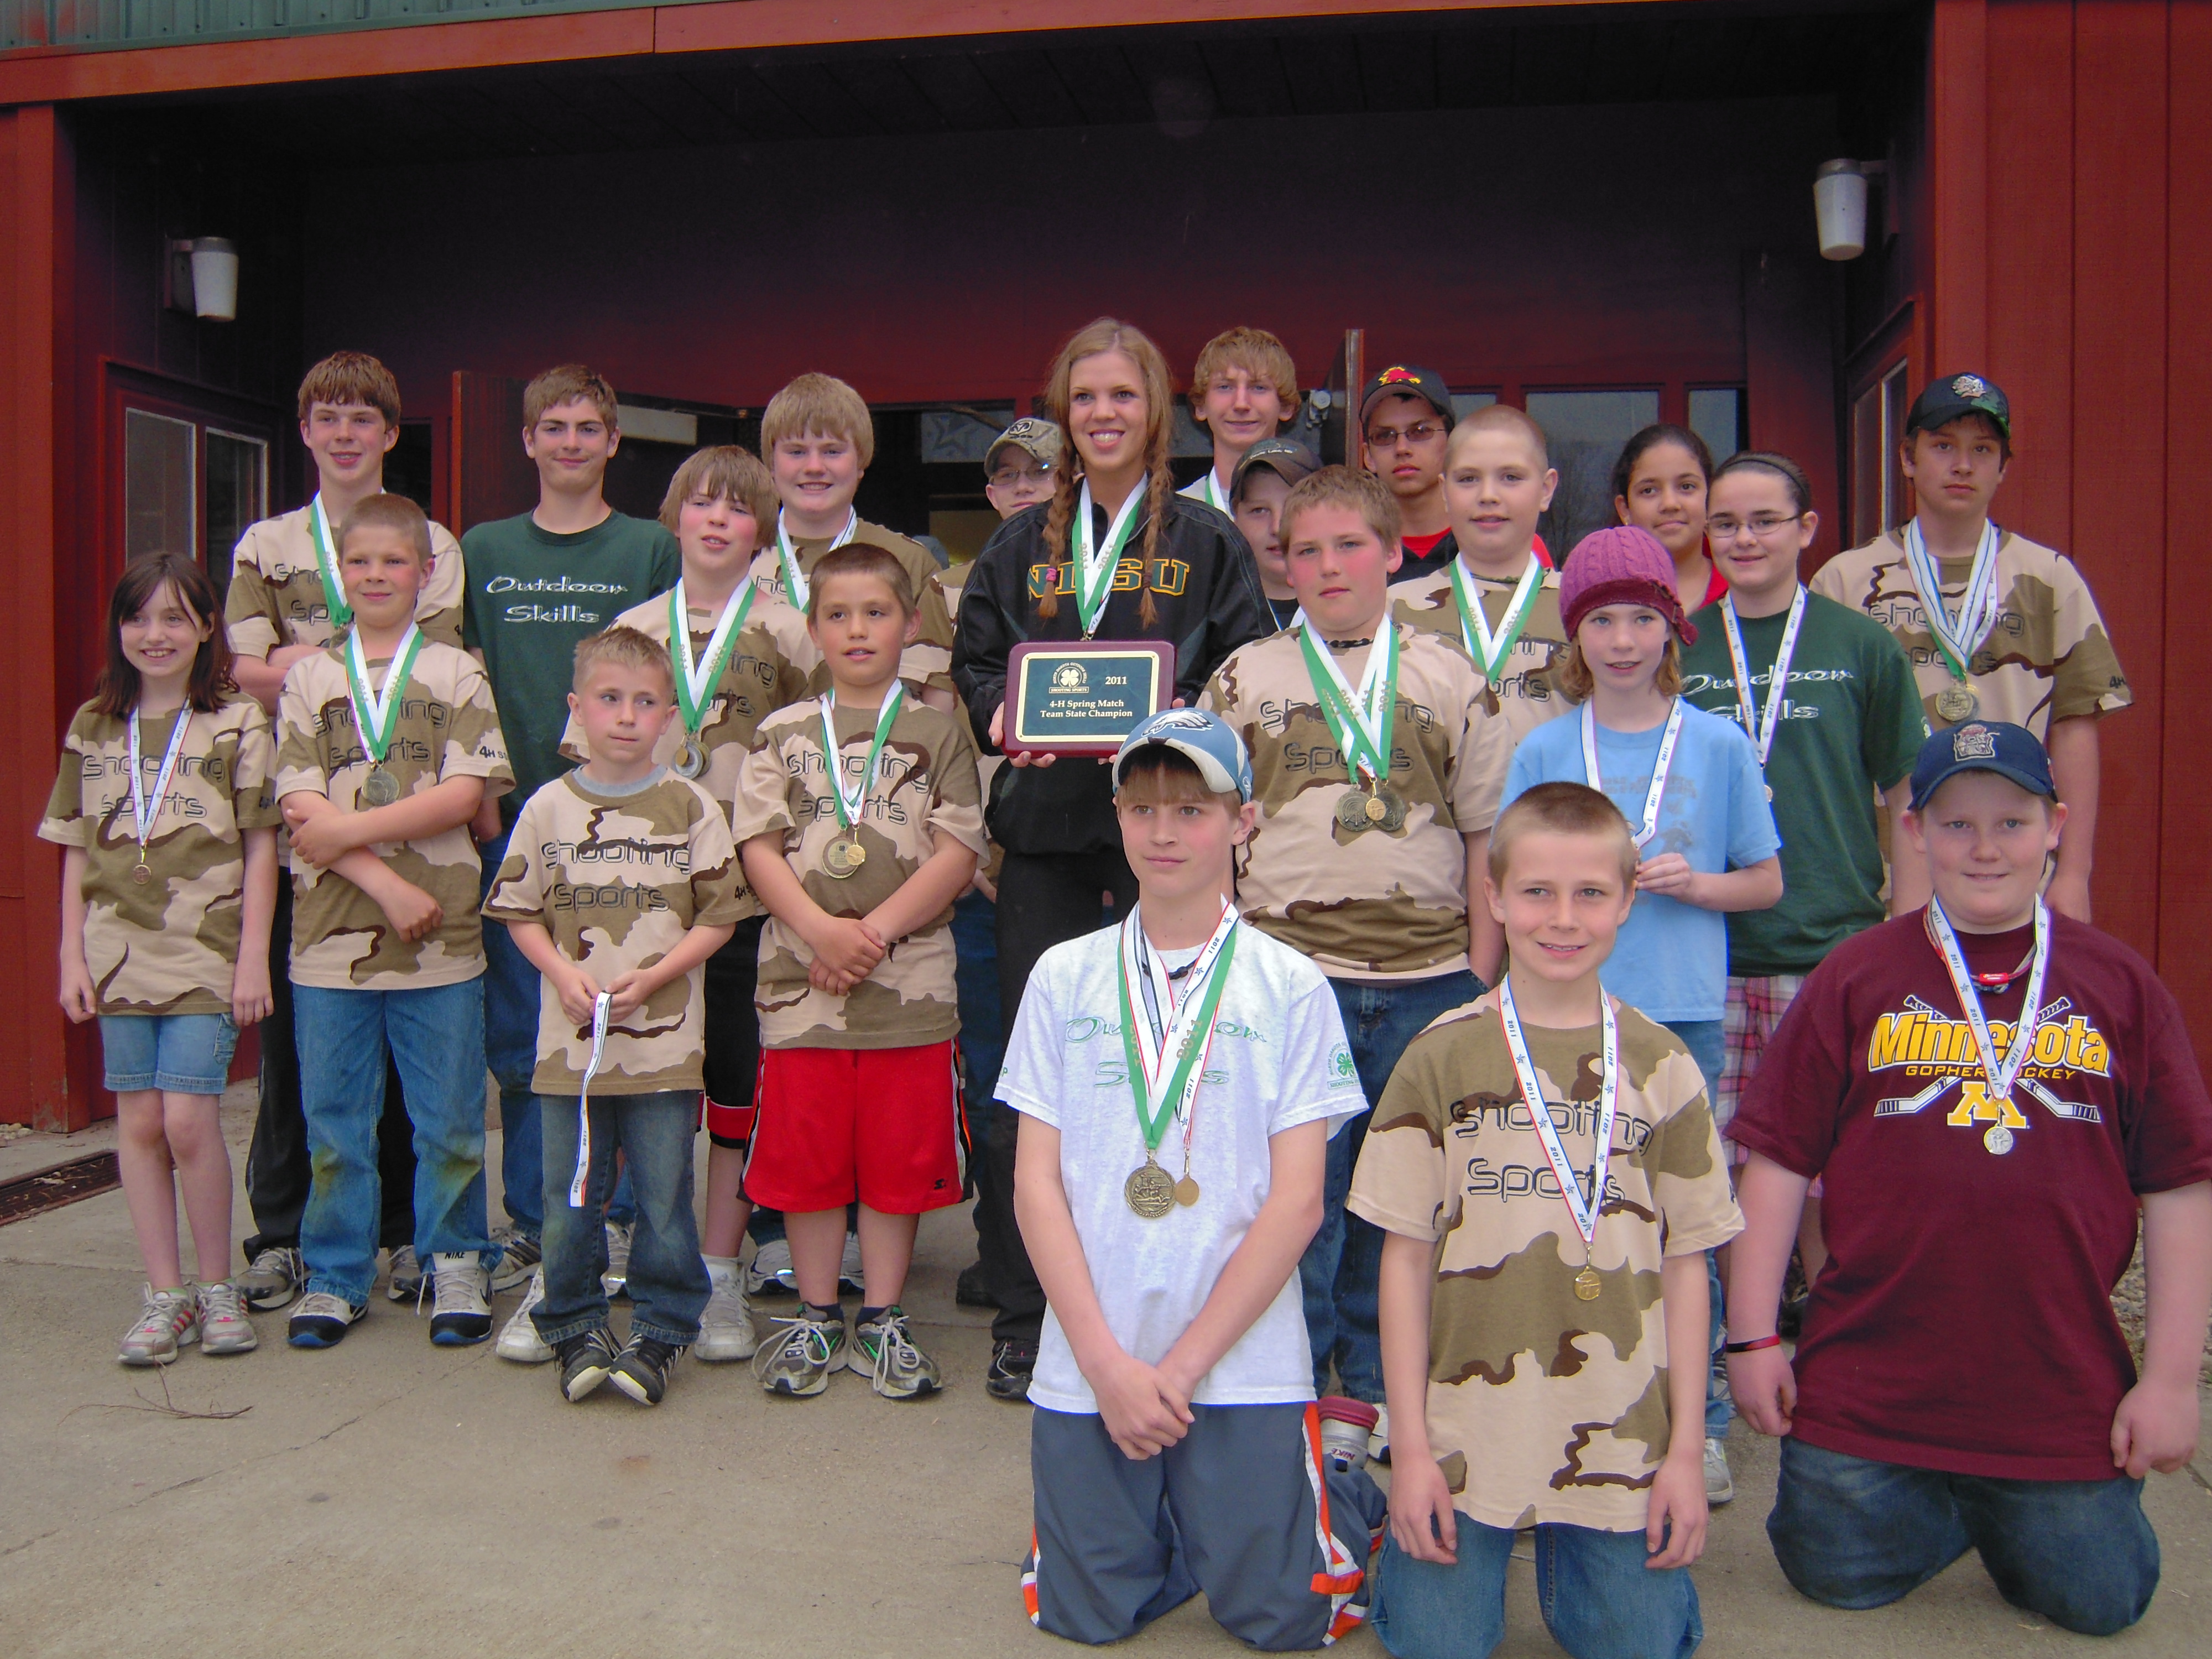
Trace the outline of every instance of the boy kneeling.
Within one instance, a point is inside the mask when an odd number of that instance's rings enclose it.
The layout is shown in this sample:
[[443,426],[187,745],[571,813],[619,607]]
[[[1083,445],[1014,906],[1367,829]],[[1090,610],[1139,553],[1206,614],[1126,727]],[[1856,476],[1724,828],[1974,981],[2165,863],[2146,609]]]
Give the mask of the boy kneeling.
[[1504,1574],[1517,1528],[1534,1524],[1539,1599],[1554,1638],[1577,1659],[1691,1655],[1703,1634],[1689,1565],[1702,1553],[1707,1523],[1702,1435],[1709,1336],[1705,1252],[1741,1229],[1698,1066],[1668,1030],[1602,994],[1598,972],[1631,906],[1638,853],[1619,808],[1585,785],[1554,781],[1530,788],[1498,817],[1489,848],[1486,897],[1507,939],[1508,971],[1498,988],[1436,1022],[1408,1045],[1375,1113],[1346,1206],[1386,1231],[1380,1285],[1380,1333],[1392,1431],[1391,1530],[1377,1571],[1375,1627],[1388,1650],[1407,1659],[1481,1659],[1503,1638]]
[[[1973,1547],[2005,1600],[2081,1634],[2112,1634],[2142,1617],[2159,1579],[2159,1544],[2140,1503],[2144,1474],[2178,1470],[2194,1455],[2201,1415],[2197,1382],[2212,1277],[2212,1115],[2180,1008],[2141,957],[2038,896],[2066,823],[2044,747],[2021,726],[1970,720],[1928,738],[1915,765],[1903,830],[1928,859],[1935,896],[1926,908],[1866,930],[1837,947],[1808,980],[1765,1053],[1729,1133],[1751,1155],[1739,1178],[1747,1226],[1731,1261],[1729,1373],[1737,1407],[1759,1431],[1785,1436],[1769,1535],[1784,1572],[1802,1593],[1831,1606],[1863,1609],[1897,1601]],[[1811,1178],[1823,1178],[1829,1260],[1814,1283],[1794,1369],[1774,1332],[1780,1283]],[[2145,1354],[2140,1379],[2108,1299],[2135,1250],[2139,1212],[2148,1289]]]
[[1139,724],[1115,759],[1115,811],[1140,897],[1124,923],[1052,948],[1032,971],[1009,1044],[1000,1097],[1020,1113],[1016,1213],[1048,1303],[1031,1389],[1035,1534],[1024,1585],[1032,1621],[1053,1633],[1095,1644],[1125,1638],[1202,1589],[1222,1626],[1261,1650],[1313,1649],[1352,1627],[1362,1615],[1364,1569],[1384,1504],[1365,1472],[1325,1467],[1297,1266],[1321,1218],[1327,1139],[1365,1106],[1329,983],[1304,957],[1240,921],[1231,897],[1232,851],[1252,830],[1252,769],[1240,738],[1213,714],[1174,708]]

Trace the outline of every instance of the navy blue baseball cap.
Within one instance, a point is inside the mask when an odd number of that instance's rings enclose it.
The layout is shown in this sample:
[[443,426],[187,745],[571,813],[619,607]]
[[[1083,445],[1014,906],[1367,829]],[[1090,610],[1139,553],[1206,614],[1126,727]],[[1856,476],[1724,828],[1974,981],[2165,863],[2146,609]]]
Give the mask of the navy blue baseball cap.
[[2032,793],[2055,800],[2057,796],[2045,747],[2026,727],[2004,722],[1971,720],[1934,734],[1923,745],[1912,770],[1911,805],[1914,811],[1921,811],[1941,785],[1959,773],[1978,770],[1997,773]]
[[1234,729],[1215,714],[1204,710],[1187,708],[1160,710],[1134,726],[1113,759],[1113,779],[1118,790],[1127,765],[1136,752],[1149,746],[1164,746],[1186,757],[1197,767],[1209,790],[1215,793],[1236,793],[1243,803],[1252,800],[1254,775],[1246,746]]

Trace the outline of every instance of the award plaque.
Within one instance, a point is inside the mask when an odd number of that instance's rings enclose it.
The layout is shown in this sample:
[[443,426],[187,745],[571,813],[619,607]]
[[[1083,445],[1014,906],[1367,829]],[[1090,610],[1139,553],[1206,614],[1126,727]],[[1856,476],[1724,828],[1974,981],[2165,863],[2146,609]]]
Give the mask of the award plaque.
[[1028,641],[1013,647],[1009,659],[1002,747],[1009,754],[1026,752],[1109,757],[1139,720],[1170,705],[1175,694],[1175,649],[1161,641]]

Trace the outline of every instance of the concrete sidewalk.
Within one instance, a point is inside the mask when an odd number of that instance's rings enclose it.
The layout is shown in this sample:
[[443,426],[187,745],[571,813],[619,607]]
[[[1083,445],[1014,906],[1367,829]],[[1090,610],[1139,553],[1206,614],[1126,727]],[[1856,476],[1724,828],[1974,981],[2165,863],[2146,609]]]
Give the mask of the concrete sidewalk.
[[[579,1407],[561,1401],[550,1369],[500,1363],[489,1348],[434,1349],[424,1321],[377,1292],[369,1317],[332,1352],[289,1350],[281,1315],[258,1316],[259,1352],[222,1361],[191,1351],[164,1373],[125,1370],[112,1358],[143,1279],[121,1194],[115,1192],[0,1229],[0,1655],[58,1656],[195,1649],[243,1656],[656,1653],[1045,1655],[1069,1650],[1028,1627],[1015,1579],[1029,1528],[1026,1415],[984,1395],[988,1320],[952,1304],[952,1274],[974,1255],[964,1211],[927,1220],[908,1304],[948,1376],[948,1391],[927,1401],[895,1406],[848,1374],[813,1401],[769,1401],[744,1368],[684,1364],[662,1407],[647,1412],[609,1389]],[[1871,1613],[1841,1614],[1806,1603],[1781,1580],[1762,1532],[1776,1470],[1772,1447],[1740,1428],[1731,1449],[1740,1488],[1697,1571],[1711,1656],[2008,1656],[2069,1650],[2201,1656],[2212,1599],[2212,1489],[2191,1474],[2152,1479],[2146,1501],[2164,1546],[2165,1583],[2142,1625],[2106,1644],[2058,1632],[2002,1603],[1972,1558],[1901,1604]],[[1127,1644],[1149,1656],[1238,1650],[1194,1603]],[[1504,1656],[1557,1654],[1537,1617],[1529,1569],[1514,1569]],[[6,1147],[9,1176],[76,1152],[52,1140]],[[234,1090],[225,1125],[241,1168],[251,1101]],[[252,1408],[228,1420],[178,1419],[141,1407],[164,1400],[190,1410]],[[1381,1659],[1381,1646],[1363,1632],[1350,1648]]]

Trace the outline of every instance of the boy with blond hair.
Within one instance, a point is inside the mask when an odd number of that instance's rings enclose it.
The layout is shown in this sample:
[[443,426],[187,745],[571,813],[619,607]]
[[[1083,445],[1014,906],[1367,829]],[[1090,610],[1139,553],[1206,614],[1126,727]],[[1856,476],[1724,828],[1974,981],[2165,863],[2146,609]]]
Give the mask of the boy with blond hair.
[[1571,1655],[1690,1655],[1703,1636],[1697,1595],[1686,1569],[1703,1550],[1708,1516],[1701,1460],[1708,1316],[1706,1254],[1741,1229],[1698,1065],[1667,1029],[1603,994],[1598,973],[1634,900],[1638,853],[1623,814],[1600,792],[1556,781],[1529,789],[1498,817],[1487,854],[1483,901],[1505,936],[1509,965],[1497,989],[1437,1021],[1405,1048],[1362,1152],[1348,1205],[1385,1231],[1381,1326],[1394,1443],[1389,1533],[1378,1568],[1374,1625],[1387,1650],[1406,1659],[1488,1654],[1504,1637],[1505,1577],[1517,1529],[1534,1524],[1538,1601],[1554,1638]]
[[[301,436],[315,463],[318,492],[306,507],[249,526],[236,547],[223,620],[238,687],[275,714],[283,678],[293,664],[327,648],[352,619],[337,568],[334,531],[359,503],[383,493],[384,459],[398,441],[402,406],[397,382],[381,362],[365,353],[339,350],[309,368],[296,394]],[[246,1164],[246,1187],[256,1230],[243,1246],[250,1268],[239,1282],[241,1292],[257,1310],[281,1309],[298,1294],[302,1273],[297,1248],[300,1218],[312,1186],[297,1066],[289,962],[292,913],[291,884],[281,880],[269,945],[275,1009],[261,1028],[260,1102]],[[387,1065],[386,1115],[380,1129],[380,1176],[386,1197],[383,1242],[392,1249],[391,1293],[395,1298],[415,1296],[421,1281],[411,1249],[413,1153],[397,1067]],[[459,645],[464,559],[451,533],[431,522],[431,562],[415,618],[427,638]]]
[[[1351,1056],[1370,1106],[1378,1100],[1407,1042],[1441,1013],[1471,1000],[1496,969],[1498,939],[1486,912],[1470,913],[1510,754],[1506,725],[1484,709],[1480,676],[1451,639],[1392,619],[1388,586],[1400,554],[1396,498],[1373,474],[1329,466],[1294,485],[1281,510],[1279,538],[1304,619],[1300,626],[1238,649],[1223,663],[1200,700],[1236,729],[1253,755],[1259,783],[1255,831],[1237,856],[1237,901],[1255,928],[1309,956],[1328,978],[1352,1039]],[[1381,1236],[1342,1209],[1366,1122],[1361,1118],[1331,1144],[1322,1224],[1301,1265],[1316,1390],[1323,1392],[1333,1362],[1347,1395],[1373,1405],[1384,1396],[1374,1299]]]
[[[900,653],[914,641],[921,622],[903,562],[889,550],[854,542],[817,560],[808,592],[810,629],[823,657],[829,690],[763,721],[740,775],[733,823],[748,876],[772,919],[761,940],[757,996],[763,1048],[745,1189],[757,1202],[782,1210],[801,1304],[753,1356],[757,1377],[769,1394],[818,1395],[839,1367],[864,1374],[885,1398],[907,1399],[936,1391],[942,1381],[935,1362],[915,1345],[901,1300],[921,1213],[959,1202],[965,1181],[952,1042],[958,1028],[951,915],[985,849],[975,749],[967,720],[908,695]],[[863,1307],[849,1344],[837,1297],[848,1206],[858,1200]]]
[[[711,1287],[693,1222],[692,1146],[702,1079],[704,965],[750,908],[722,805],[695,782],[663,765],[657,750],[680,708],[667,649],[637,629],[618,623],[577,647],[569,704],[590,758],[542,788],[526,805],[483,908],[543,977],[535,1086],[544,1127],[543,1297],[531,1315],[542,1340],[562,1359],[562,1393],[575,1403],[607,1380],[641,1405],[659,1404],[675,1362],[695,1340]],[[600,1221],[621,1152],[637,1205],[625,1281],[635,1308],[628,1343],[617,1352],[608,1329],[607,1237]]]
[[[781,498],[781,511],[755,560],[753,576],[762,592],[809,615],[811,571],[830,551],[851,543],[865,543],[888,550],[901,565],[915,595],[918,629],[901,657],[900,673],[921,700],[944,710],[957,706],[950,672],[953,629],[937,561],[919,542],[858,517],[854,499],[874,453],[873,420],[857,390],[827,374],[810,373],[798,376],[771,398],[762,416],[762,446]],[[828,678],[817,670],[814,690],[827,690]]]
[[1297,415],[1300,404],[1295,365],[1282,341],[1266,331],[1238,325],[1216,336],[1202,348],[1193,369],[1188,396],[1194,421],[1206,429],[1213,447],[1210,469],[1178,493],[1233,518],[1234,487],[1240,461],[1255,443],[1273,437]]
[[1537,726],[1568,711],[1569,704],[1552,682],[1551,669],[1566,648],[1567,636],[1559,609],[1559,574],[1550,567],[1536,528],[1557,488],[1559,474],[1549,464],[1547,438],[1535,421],[1516,407],[1499,403],[1473,411],[1455,427],[1447,441],[1443,485],[1455,556],[1441,568],[1394,584],[1391,592],[1401,618],[1459,641],[1482,674],[1485,711],[1503,718],[1516,743]]
[[[604,499],[605,471],[620,445],[616,391],[590,368],[573,362],[546,370],[525,387],[522,444],[539,473],[540,501],[530,513],[471,527],[465,535],[464,641],[482,662],[506,721],[517,787],[507,805],[481,811],[473,830],[484,848],[486,886],[505,859],[515,812],[570,763],[560,754],[575,647],[623,611],[673,586],[683,573],[675,537],[659,525],[617,513]],[[492,1285],[501,1291],[527,1280],[539,1259],[541,1147],[534,1088],[540,992],[536,970],[515,951],[505,929],[486,934],[485,1036],[487,1063],[500,1092],[504,1201],[513,1228]]]

